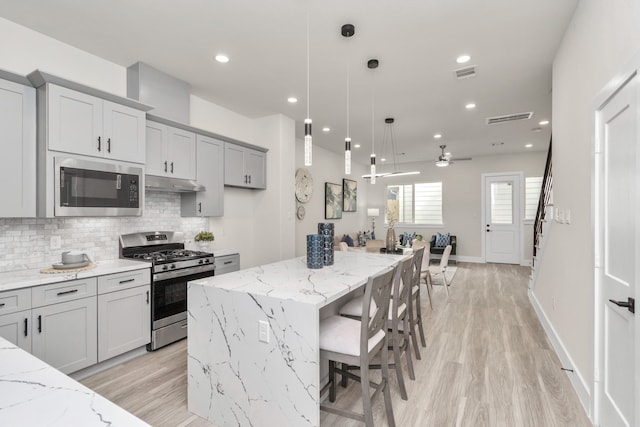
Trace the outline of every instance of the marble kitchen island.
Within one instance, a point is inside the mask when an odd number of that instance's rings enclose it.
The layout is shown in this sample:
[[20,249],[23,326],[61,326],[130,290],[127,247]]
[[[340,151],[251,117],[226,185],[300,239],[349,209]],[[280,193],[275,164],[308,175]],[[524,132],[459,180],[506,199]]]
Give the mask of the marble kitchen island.
[[368,277],[396,264],[405,256],[349,252],[335,252],[335,264],[316,270],[307,268],[305,256],[218,276],[191,281],[188,288],[188,409],[220,426],[319,426],[320,387],[319,318],[335,313],[334,302],[355,291],[363,290]]

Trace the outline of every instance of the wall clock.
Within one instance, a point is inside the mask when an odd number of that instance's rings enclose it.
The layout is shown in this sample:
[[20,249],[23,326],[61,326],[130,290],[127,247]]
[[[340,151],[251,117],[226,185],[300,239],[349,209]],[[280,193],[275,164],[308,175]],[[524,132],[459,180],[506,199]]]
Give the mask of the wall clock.
[[296,215],[299,220],[303,220],[305,216],[305,209],[303,205],[299,205],[297,208]]
[[311,174],[308,169],[304,168],[300,168],[296,170],[295,181],[295,195],[297,200],[302,203],[305,203],[309,201],[312,195],[313,191],[313,179]]

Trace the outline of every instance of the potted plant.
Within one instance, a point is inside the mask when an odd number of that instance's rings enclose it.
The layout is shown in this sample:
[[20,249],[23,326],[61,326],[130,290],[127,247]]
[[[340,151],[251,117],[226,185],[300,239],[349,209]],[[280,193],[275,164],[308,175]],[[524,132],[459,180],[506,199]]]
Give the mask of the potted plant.
[[203,251],[210,251],[212,243],[215,239],[214,234],[208,231],[201,230],[200,232],[195,235],[194,240],[199,247]]

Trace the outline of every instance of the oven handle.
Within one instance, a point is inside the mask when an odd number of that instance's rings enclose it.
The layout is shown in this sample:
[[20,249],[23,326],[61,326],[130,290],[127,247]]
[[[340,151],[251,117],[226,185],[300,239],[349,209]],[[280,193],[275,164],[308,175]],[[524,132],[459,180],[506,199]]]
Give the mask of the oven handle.
[[153,275],[153,280],[158,281],[197,274],[210,271],[213,273],[215,269],[215,265],[211,264],[207,264],[209,265],[196,266],[183,269],[169,271],[165,272],[157,273]]

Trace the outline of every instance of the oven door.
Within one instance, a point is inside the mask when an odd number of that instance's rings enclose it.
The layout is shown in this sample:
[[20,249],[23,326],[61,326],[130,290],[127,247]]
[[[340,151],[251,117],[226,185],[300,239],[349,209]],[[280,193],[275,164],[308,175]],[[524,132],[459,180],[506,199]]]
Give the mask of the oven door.
[[152,325],[154,330],[186,319],[187,303],[187,282],[198,279],[213,276],[214,270],[197,273],[184,275],[178,277],[166,278],[156,280],[156,274],[152,285]]
[[55,157],[55,216],[98,216],[141,215],[142,211],[142,204],[140,198],[140,190],[143,186],[141,168],[125,165],[95,162],[77,159]]

